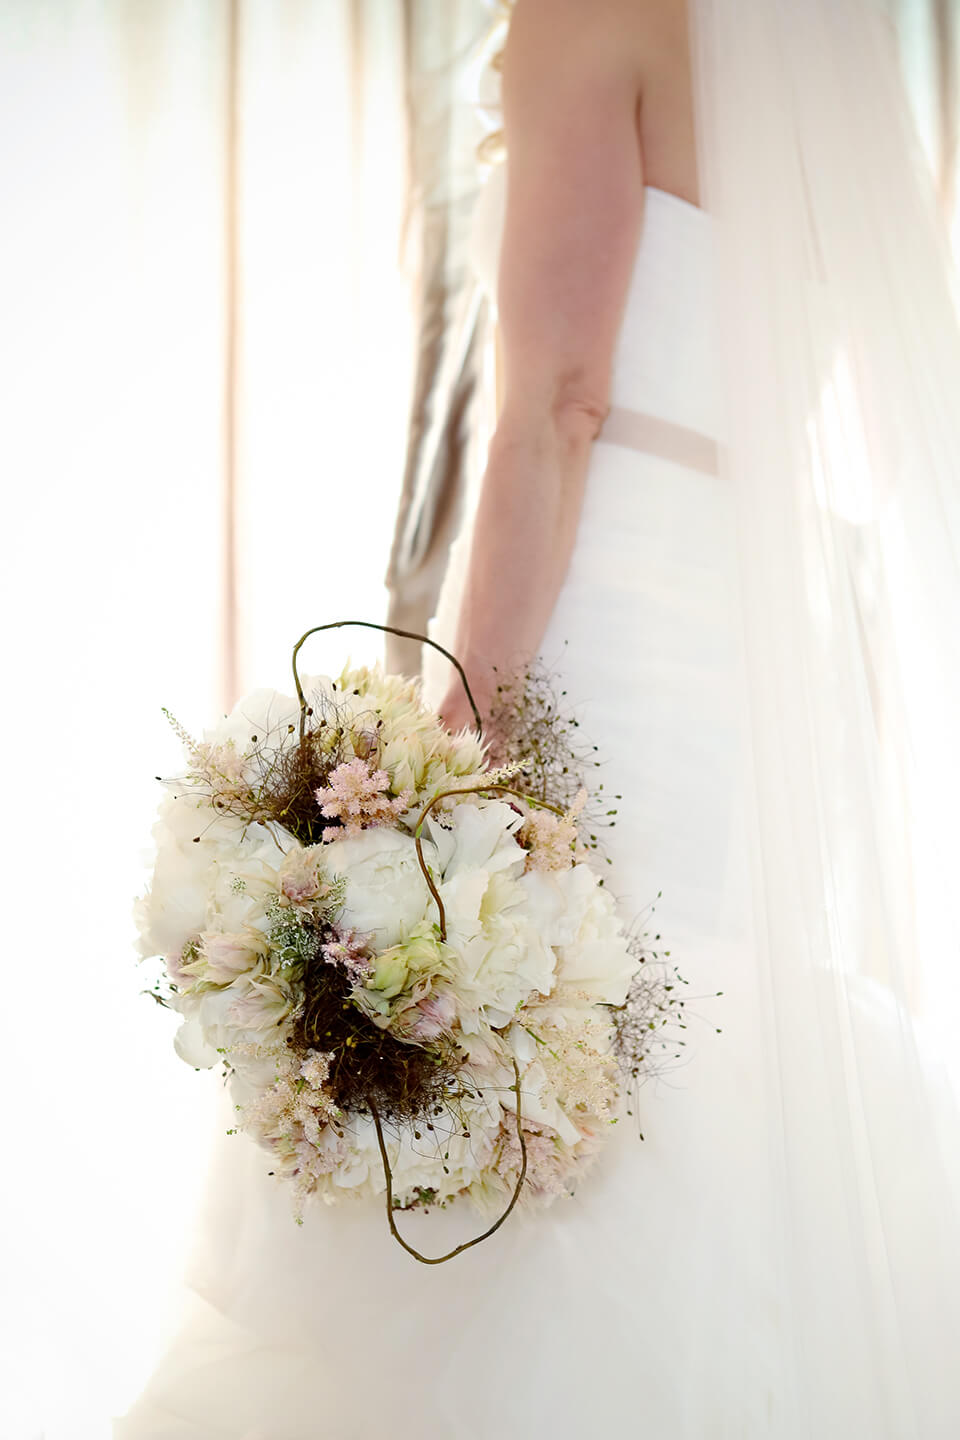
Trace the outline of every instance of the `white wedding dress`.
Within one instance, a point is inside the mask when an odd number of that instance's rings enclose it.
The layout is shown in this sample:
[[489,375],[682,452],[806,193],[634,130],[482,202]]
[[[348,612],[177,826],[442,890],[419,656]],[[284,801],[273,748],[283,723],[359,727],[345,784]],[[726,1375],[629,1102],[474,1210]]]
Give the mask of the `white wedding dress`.
[[[712,217],[675,196],[647,187],[638,252],[614,364],[611,430],[630,441],[632,411],[665,422],[655,433],[686,445],[690,464],[601,436],[594,446],[575,551],[543,648],[603,761],[605,791],[623,794],[616,826],[606,834],[611,885],[629,922],[662,890],[651,924],[689,984],[685,1059],[641,1089],[639,1114],[617,1133],[577,1194],[533,1218],[516,1212],[493,1238],[441,1267],[420,1266],[391,1240],[381,1204],[314,1209],[299,1228],[264,1153],[243,1136],[218,1138],[190,1272],[190,1299],[179,1336],[129,1415],[115,1426],[116,1440],[440,1440],[578,1440],[593,1433],[656,1440],[906,1440],[960,1435],[960,1388],[938,1384],[922,1403],[905,1377],[877,1363],[894,1321],[904,1321],[905,1368],[917,1353],[942,1377],[959,1336],[939,1333],[937,1298],[894,1319],[872,1300],[857,1243],[847,1243],[832,1192],[831,1158],[818,1147],[818,1119],[831,1103],[811,1074],[810,1133],[799,1138],[803,1164],[786,1175],[781,1120],[768,1080],[772,1044],[761,970],[751,940],[753,874],[733,506],[722,481],[694,459],[722,437],[718,379],[710,361]],[[482,1227],[476,1215],[450,1212],[402,1217],[404,1232],[423,1250],[437,1255]],[[488,189],[478,220],[482,259],[492,275],[502,208],[502,176]],[[449,642],[469,529],[461,537],[433,634]],[[936,1274],[936,1240],[917,1224],[915,1265]],[[881,1047],[886,1019],[882,1004],[866,993]]]

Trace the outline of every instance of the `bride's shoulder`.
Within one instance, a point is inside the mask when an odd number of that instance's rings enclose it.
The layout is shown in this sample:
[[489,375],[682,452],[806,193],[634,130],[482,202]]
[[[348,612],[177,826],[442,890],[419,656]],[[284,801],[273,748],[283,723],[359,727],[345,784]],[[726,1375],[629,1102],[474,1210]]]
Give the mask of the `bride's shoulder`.
[[689,0],[589,0],[589,4],[582,0],[511,0],[511,25],[545,25],[550,27],[574,24],[583,33],[589,29],[601,39],[614,28],[621,36],[626,32],[639,36],[654,35],[662,28],[686,22]]
[[512,68],[545,73],[568,61],[585,68],[593,58],[616,64],[622,70],[632,69],[639,79],[664,54],[670,52],[686,31],[688,0],[590,0],[589,5],[583,0],[514,0],[504,56],[504,81]]
[[589,0],[589,5],[583,0],[511,0],[514,17],[522,13],[526,18],[538,15],[549,17],[574,16],[583,23],[600,24],[616,18],[640,31],[686,11],[689,0]]

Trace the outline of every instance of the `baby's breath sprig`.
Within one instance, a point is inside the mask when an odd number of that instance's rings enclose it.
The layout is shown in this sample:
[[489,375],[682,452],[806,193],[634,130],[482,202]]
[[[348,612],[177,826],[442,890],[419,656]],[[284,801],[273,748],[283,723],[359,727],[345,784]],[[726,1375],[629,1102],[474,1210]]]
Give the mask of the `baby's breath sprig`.
[[582,739],[579,721],[566,702],[567,696],[557,676],[540,657],[511,671],[497,672],[497,683],[487,722],[490,736],[488,759],[492,767],[520,764],[530,798],[549,802],[561,811],[571,812],[581,790],[587,791],[587,802],[578,815],[578,829],[583,847],[592,851],[602,850],[598,832],[615,824],[619,794],[609,798],[604,792],[604,782],[594,780],[595,771],[603,766],[598,746]]

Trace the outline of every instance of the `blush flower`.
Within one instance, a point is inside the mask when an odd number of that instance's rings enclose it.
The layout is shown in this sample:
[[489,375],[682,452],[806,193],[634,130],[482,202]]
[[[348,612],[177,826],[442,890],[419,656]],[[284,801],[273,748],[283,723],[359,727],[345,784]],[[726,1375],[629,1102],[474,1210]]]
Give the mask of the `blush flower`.
[[192,985],[196,977],[187,967],[192,959],[196,958],[196,948],[188,945],[182,953],[173,952],[165,956],[164,962],[167,975],[171,982],[179,987]]
[[295,996],[289,985],[267,976],[262,976],[251,980],[230,1004],[229,1020],[242,1029],[267,1030],[282,1023],[295,1008]]
[[262,958],[259,939],[253,934],[210,932],[201,933],[186,949],[178,966],[181,980],[205,981],[215,985],[228,985],[239,977],[257,969]]
[[341,825],[324,827],[323,840],[354,835],[368,827],[390,823],[398,818],[411,804],[414,793],[405,790],[395,798],[389,795],[390,778],[384,769],[375,769],[369,761],[357,757],[339,765],[330,773],[328,786],[316,789],[316,798],[324,817],[340,819]]
[[295,844],[287,853],[279,872],[279,887],[282,895],[295,904],[304,904],[323,895],[326,889],[321,877],[321,852],[318,846],[304,847]]
[[394,1012],[390,1027],[399,1038],[422,1044],[437,1040],[442,1035],[450,1032],[457,1017],[457,1008],[455,998],[449,989],[429,989],[418,998],[415,991],[411,1001],[399,1007]]

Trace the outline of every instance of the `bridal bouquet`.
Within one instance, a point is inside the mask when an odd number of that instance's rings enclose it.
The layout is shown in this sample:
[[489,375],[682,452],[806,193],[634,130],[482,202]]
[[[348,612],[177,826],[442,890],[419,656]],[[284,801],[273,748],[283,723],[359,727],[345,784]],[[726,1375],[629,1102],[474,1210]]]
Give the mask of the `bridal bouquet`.
[[310,1196],[326,1201],[385,1194],[389,1223],[398,1240],[393,1211],[468,1199],[483,1213],[502,1212],[491,1233],[518,1201],[534,1206],[571,1192],[625,1108],[627,1093],[675,999],[643,975],[644,954],[622,928],[596,862],[596,836],[586,832],[587,794],[557,709],[512,686],[501,707],[496,766],[478,734],[450,732],[422,702],[418,683],[363,667],[300,681],[294,651],[295,698],[264,690],[250,695],[198,741],[172,721],[186,748],[186,773],[164,783],[152,884],[136,907],[143,956],[163,956],[165,972],[152,993],[182,1016],[175,1050],[192,1067],[224,1066],[241,1129],[269,1151],[273,1173],[288,1180],[298,1221]]

